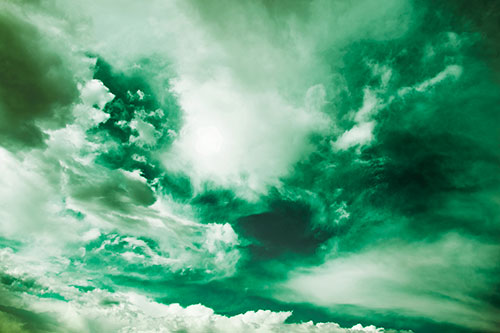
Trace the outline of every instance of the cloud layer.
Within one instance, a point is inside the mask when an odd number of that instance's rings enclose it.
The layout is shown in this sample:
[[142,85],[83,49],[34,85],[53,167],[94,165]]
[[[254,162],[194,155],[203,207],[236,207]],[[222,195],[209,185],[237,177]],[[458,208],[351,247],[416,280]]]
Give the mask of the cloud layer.
[[489,2],[444,1],[438,4],[427,0],[343,1],[150,1],[146,3],[112,0],[78,3],[58,0],[8,1],[0,4],[0,236],[0,330],[15,332],[405,332],[495,332],[498,327],[500,158],[498,54],[498,6]]

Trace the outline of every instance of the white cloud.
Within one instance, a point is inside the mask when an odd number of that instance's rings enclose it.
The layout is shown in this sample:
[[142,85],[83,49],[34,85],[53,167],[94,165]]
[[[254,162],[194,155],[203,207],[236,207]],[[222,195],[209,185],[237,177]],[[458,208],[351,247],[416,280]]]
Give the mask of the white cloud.
[[363,146],[369,144],[373,139],[373,130],[375,126],[375,121],[369,121],[371,122],[366,122],[356,125],[342,134],[333,144],[335,148],[341,150],[345,150],[351,147],[359,145]]
[[49,172],[44,175],[39,174],[38,161],[31,156],[17,156],[1,148],[0,150],[0,235],[7,238],[27,241],[35,237],[42,237],[48,236],[56,230],[60,232],[59,237],[75,238],[69,233],[69,228],[77,228],[76,220],[70,218],[64,219],[60,215],[64,210],[63,195],[54,188],[51,183],[57,176],[55,172]]
[[100,80],[93,79],[88,82],[82,87],[81,92],[81,98],[84,103],[92,108],[95,104],[101,110],[104,106],[104,105],[113,99],[114,95],[110,93],[108,88],[104,86],[104,84]]
[[490,275],[500,251],[500,247],[495,244],[486,244],[454,234],[450,234],[432,243],[404,243],[396,241],[386,243],[359,253],[329,259],[321,266],[309,269],[301,269],[290,273],[288,281],[277,290],[276,297],[285,301],[307,301],[334,310],[336,305],[353,305],[372,309],[389,310],[412,316],[421,316],[435,320],[494,332],[498,326],[498,310],[494,310],[490,313],[486,313],[482,310],[488,307],[480,297],[488,293]]
[[174,145],[164,158],[166,167],[175,171],[182,170],[188,173],[196,185],[205,180],[210,180],[222,186],[249,187],[252,192],[265,192],[267,185],[276,185],[281,177],[286,176],[295,162],[311,149],[308,142],[308,135],[315,131],[319,131],[325,128],[325,118],[319,114],[317,109],[308,112],[303,108],[297,108],[287,102],[279,95],[274,92],[262,92],[248,91],[229,78],[219,77],[203,84],[193,81],[180,81],[174,84],[180,97],[180,105],[186,113],[185,119],[186,123]]
[[454,64],[446,67],[440,72],[433,77],[411,87],[403,87],[398,90],[398,95],[403,96],[412,91],[423,92],[428,90],[448,79],[454,80],[458,80],[462,74],[463,69],[460,65]]
[[160,135],[156,130],[153,125],[140,119],[133,119],[130,124],[130,128],[135,130],[138,132],[138,136],[130,136],[130,142],[135,142],[141,146],[151,146],[155,144],[157,139]]
[[[377,89],[365,88],[364,93],[363,103],[359,110],[352,114],[352,118],[355,123],[351,128],[344,131],[332,144],[333,150],[346,150],[355,147],[360,148],[371,144],[375,138],[373,132],[377,124],[374,117],[379,111],[391,104],[394,100],[395,96],[382,97],[387,91],[387,87],[393,74],[391,68],[386,65],[370,64],[373,76],[380,77],[381,84]],[[410,92],[415,91],[421,93],[430,89],[446,80],[458,80],[462,74],[463,70],[461,66],[455,64],[449,65],[435,76],[425,80],[413,86],[400,88],[397,92],[398,97],[403,97]]]
[[281,332],[312,333],[373,333],[396,332],[392,330],[387,331],[371,325],[364,327],[359,323],[351,328],[343,328],[335,323],[316,323],[310,322],[291,324],[284,322],[293,314],[289,312],[274,312],[267,310],[250,311],[232,316],[226,316],[215,314],[213,310],[200,304],[183,307],[178,304],[164,304],[158,303],[140,294],[129,292],[118,292],[112,293],[97,289],[83,294],[74,289],[68,289],[67,296],[71,293],[72,299],[66,302],[48,298],[40,298],[30,295],[23,295],[24,300],[30,303],[28,310],[53,316],[58,325],[59,331],[64,331],[84,333],[97,331],[126,333],[148,332],[231,333],[235,332],[248,333],[277,333]]
[[420,92],[424,91],[448,78],[457,79],[461,76],[462,72],[462,67],[457,65],[448,65],[443,71],[439,73],[434,77],[423,82],[417,86],[416,85],[415,90]]
[[375,127],[376,123],[372,118],[382,107],[381,102],[377,97],[376,94],[369,89],[364,89],[364,97],[363,104],[359,110],[353,116],[355,122],[354,126],[340,135],[335,142],[332,142],[332,145],[335,150],[346,150],[352,147],[359,146],[365,146],[370,144],[374,138],[373,131]]

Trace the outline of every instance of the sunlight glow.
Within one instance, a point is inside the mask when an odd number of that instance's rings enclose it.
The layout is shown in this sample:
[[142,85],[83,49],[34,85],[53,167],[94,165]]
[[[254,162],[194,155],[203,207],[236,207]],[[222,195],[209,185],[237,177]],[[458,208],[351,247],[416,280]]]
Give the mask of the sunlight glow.
[[201,154],[206,155],[213,155],[219,153],[221,150],[223,140],[222,136],[217,128],[213,126],[204,126],[196,130],[195,143],[196,151]]

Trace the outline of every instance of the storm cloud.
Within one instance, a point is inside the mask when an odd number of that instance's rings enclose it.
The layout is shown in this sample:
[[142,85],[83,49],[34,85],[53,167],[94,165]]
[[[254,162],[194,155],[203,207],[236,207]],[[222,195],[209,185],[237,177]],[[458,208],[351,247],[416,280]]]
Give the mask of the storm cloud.
[[44,0],[36,1],[4,1],[0,6],[0,287],[0,330],[19,332],[241,332],[494,332],[499,328],[499,303],[500,94],[498,48],[500,8],[493,2],[405,0],[363,1],[150,1],[146,3],[113,0],[78,2]]

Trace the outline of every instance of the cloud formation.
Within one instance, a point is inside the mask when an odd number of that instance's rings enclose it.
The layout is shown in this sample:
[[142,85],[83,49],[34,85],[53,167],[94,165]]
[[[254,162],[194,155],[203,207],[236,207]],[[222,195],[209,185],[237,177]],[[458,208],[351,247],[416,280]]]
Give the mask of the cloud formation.
[[373,1],[165,1],[93,0],[83,3],[59,0],[7,1],[0,4],[0,129],[0,330],[19,332],[126,332],[149,331],[216,332],[390,332],[394,331],[493,332],[498,326],[498,271],[500,130],[497,30],[498,6],[482,1],[473,6],[463,1],[391,0]]
[[44,47],[46,37],[38,31],[36,26],[30,24],[6,10],[0,19],[1,28],[0,43],[2,50],[0,54],[0,70],[3,74],[0,86],[1,103],[0,108],[0,138],[2,145],[14,149],[19,149],[25,147],[43,147],[46,136],[40,128],[38,122],[44,123],[50,126],[61,126],[72,116],[69,107],[77,96],[76,85],[69,69],[59,55]]

